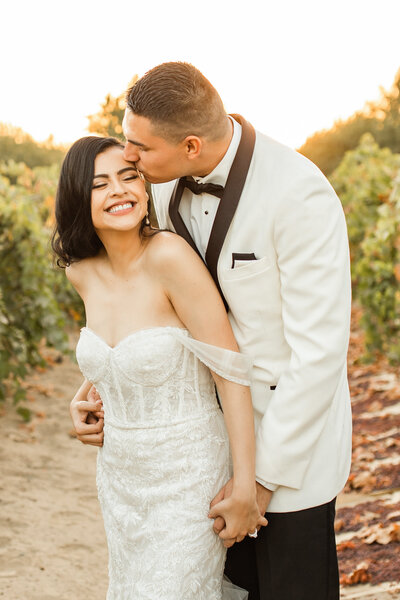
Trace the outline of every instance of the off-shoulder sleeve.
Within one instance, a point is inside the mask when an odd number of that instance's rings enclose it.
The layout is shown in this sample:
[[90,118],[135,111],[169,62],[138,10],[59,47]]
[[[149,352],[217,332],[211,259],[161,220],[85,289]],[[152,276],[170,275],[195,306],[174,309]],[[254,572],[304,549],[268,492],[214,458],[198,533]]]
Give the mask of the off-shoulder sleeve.
[[175,329],[175,334],[183,345],[195,354],[197,358],[211,370],[225,379],[246,386],[250,386],[251,380],[252,359],[248,356],[243,354],[195,340],[186,330]]

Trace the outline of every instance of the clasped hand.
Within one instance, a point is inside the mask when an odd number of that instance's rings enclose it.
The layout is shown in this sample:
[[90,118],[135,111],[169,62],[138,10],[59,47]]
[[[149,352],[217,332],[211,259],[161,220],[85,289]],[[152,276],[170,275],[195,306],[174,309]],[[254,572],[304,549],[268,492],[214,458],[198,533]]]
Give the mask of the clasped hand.
[[94,386],[91,386],[90,391],[87,393],[85,388],[79,391],[70,403],[70,413],[76,433],[76,438],[85,444],[101,447],[103,443],[104,434],[103,430],[104,422],[104,413],[100,397]]
[[229,548],[236,542],[242,541],[246,535],[268,524],[267,519],[263,516],[266,510],[272,494],[273,493],[256,483],[256,493],[252,494],[245,493],[241,490],[236,489],[232,477],[214,498],[210,505],[209,518],[214,519],[213,529],[223,541],[225,547]]

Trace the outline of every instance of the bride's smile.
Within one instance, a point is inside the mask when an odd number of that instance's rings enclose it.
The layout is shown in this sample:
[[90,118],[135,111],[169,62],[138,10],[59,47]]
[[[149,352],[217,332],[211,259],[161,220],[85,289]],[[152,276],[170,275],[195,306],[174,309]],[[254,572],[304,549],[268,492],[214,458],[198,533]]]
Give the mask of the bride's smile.
[[127,202],[121,202],[113,204],[112,206],[106,209],[106,211],[110,214],[114,214],[118,215],[125,214],[131,209],[135,206],[136,202],[132,202],[131,201]]

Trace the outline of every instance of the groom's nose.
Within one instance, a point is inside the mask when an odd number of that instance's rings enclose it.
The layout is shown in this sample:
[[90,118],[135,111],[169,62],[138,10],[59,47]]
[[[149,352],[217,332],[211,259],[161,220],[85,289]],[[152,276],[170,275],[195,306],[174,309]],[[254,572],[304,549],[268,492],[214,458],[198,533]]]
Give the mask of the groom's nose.
[[137,162],[139,159],[139,154],[137,149],[133,144],[127,143],[124,148],[124,150],[123,155],[125,160],[132,162]]

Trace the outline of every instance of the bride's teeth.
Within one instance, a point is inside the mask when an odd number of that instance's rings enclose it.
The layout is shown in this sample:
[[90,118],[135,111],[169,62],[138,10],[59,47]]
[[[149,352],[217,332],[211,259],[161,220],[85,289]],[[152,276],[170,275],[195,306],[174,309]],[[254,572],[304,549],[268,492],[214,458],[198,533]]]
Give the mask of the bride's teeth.
[[120,205],[118,205],[113,207],[108,210],[109,213],[114,213],[124,209],[129,208],[133,206],[131,202]]

